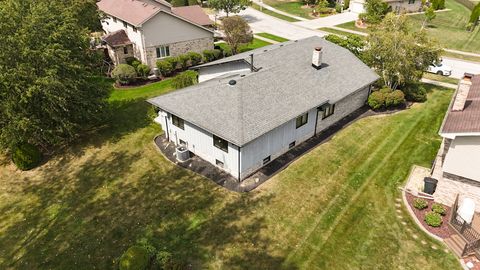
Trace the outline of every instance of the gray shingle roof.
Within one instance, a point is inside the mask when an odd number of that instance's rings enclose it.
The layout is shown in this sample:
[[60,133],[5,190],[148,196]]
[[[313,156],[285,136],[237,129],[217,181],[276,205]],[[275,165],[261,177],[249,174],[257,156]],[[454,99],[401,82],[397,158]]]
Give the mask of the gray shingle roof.
[[[216,65],[237,60],[250,61],[250,54],[254,53],[254,65],[259,71],[233,75],[214,79],[177,91],[150,99],[148,102],[180,117],[238,146],[242,146],[260,136],[309,110],[327,102],[334,103],[377,80],[379,76],[347,50],[318,37],[311,37],[305,39],[272,45],[209,63],[198,67]],[[318,70],[312,67],[311,63],[313,48],[323,46],[323,62],[325,66]],[[227,84],[231,79],[235,79],[236,83],[233,87]]]

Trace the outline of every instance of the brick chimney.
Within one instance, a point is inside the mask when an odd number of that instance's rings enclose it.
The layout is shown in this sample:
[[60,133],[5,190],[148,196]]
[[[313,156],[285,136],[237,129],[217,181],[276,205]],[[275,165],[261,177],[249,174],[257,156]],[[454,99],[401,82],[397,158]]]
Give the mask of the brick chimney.
[[317,69],[320,69],[322,64],[323,48],[321,47],[315,47],[312,56],[312,66]]
[[455,99],[452,109],[452,111],[463,111],[469,93],[470,87],[472,84],[471,80],[472,76],[471,74],[465,73],[465,74],[462,80],[460,81]]

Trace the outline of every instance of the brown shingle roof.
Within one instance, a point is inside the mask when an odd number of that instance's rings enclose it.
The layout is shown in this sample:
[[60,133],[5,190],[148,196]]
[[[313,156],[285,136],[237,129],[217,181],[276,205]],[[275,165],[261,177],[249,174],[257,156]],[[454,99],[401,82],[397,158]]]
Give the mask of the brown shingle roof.
[[114,32],[113,32],[106,35],[102,37],[102,40],[106,42],[109,46],[114,47],[122,46],[132,44],[132,43],[128,37],[124,30],[119,30]]
[[206,26],[212,25],[213,23],[209,18],[208,16],[203,10],[200,6],[196,5],[192,6],[174,7],[172,8],[172,12],[176,15],[184,18],[199,25]]
[[441,133],[467,133],[480,132],[480,74],[475,76],[471,80],[472,84],[469,91],[465,105],[465,108],[461,111],[452,111],[451,105],[448,111],[442,128]]
[[131,24],[135,26],[139,26],[146,21],[151,18],[161,10],[163,4],[163,8],[170,9],[170,5],[167,3],[162,3],[165,1],[133,0],[102,0],[97,3],[98,9],[107,14],[118,18]]

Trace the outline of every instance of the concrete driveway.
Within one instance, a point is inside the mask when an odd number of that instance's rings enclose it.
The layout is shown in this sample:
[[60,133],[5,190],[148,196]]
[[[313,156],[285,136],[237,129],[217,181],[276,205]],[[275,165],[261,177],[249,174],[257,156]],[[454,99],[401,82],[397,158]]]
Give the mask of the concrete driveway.
[[472,62],[463,60],[455,59],[446,57],[442,57],[443,61],[444,64],[449,66],[452,67],[452,72],[451,77],[458,78],[462,78],[465,72],[476,74],[480,74],[480,63],[476,62]]

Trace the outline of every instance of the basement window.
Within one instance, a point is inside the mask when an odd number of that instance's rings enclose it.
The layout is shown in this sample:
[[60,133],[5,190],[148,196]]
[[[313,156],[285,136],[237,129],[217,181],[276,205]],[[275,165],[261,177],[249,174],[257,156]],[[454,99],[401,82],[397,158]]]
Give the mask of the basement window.
[[263,165],[267,164],[269,161],[270,163],[271,157],[272,156],[269,156],[263,159]]
[[217,159],[216,160],[216,165],[222,168],[224,168],[224,163]]
[[329,104],[329,105],[324,107],[323,111],[323,115],[322,119],[324,119],[334,114],[335,106],[335,104]]
[[156,57],[158,58],[162,58],[170,56],[169,46],[161,46],[156,48]]
[[289,144],[289,149],[293,148],[296,144],[296,141],[294,141]]
[[172,115],[172,121],[173,125],[174,125],[183,130],[184,130],[184,120],[174,115]]
[[308,121],[308,113],[304,113],[306,114],[301,115],[296,118],[296,127],[297,129],[302,126],[306,124]]
[[213,142],[214,146],[228,153],[228,141],[225,140],[217,136],[213,135]]

